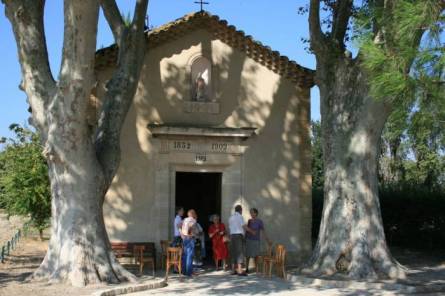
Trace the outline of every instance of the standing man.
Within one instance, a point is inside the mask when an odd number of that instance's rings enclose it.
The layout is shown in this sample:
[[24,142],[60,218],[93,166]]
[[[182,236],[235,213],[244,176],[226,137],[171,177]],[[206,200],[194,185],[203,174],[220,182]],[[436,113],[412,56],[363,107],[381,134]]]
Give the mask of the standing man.
[[242,270],[242,265],[244,262],[245,257],[244,250],[244,236],[246,231],[250,233],[255,234],[255,232],[248,228],[242,216],[242,209],[241,205],[236,205],[234,214],[229,218],[230,242],[230,250],[232,262],[233,270],[233,275],[245,276],[248,274]]
[[176,215],[174,221],[173,228],[174,226],[174,238],[172,244],[171,242],[171,246],[176,247],[182,246],[181,245],[182,241],[181,236],[181,230],[183,222],[183,218],[182,217],[184,214],[184,208],[182,207],[177,207],[176,210]]
[[183,220],[181,231],[181,237],[183,241],[182,271],[184,275],[188,276],[192,276],[193,270],[193,261],[195,245],[195,235],[197,231],[196,228],[196,220],[197,216],[195,211],[191,208],[187,213],[187,218]]

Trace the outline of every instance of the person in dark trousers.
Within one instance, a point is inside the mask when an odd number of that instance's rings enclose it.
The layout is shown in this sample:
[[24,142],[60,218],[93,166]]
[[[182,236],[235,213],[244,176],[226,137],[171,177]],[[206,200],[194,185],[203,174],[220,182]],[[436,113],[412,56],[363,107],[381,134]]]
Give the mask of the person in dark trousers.
[[244,276],[248,275],[241,269],[245,259],[244,248],[245,250],[244,242],[244,238],[245,232],[249,232],[255,235],[255,232],[248,228],[246,224],[242,215],[242,205],[236,205],[234,214],[230,217],[228,222],[229,226],[230,234],[230,253],[232,261],[232,266],[233,270],[232,274],[237,275]]

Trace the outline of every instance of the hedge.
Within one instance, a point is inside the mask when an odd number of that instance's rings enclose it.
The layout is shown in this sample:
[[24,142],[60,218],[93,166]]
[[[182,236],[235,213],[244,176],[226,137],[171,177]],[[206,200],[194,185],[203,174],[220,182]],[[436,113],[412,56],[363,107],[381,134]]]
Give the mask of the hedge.
[[[445,249],[445,192],[420,187],[404,186],[402,187],[396,187],[380,188],[379,192],[383,223],[388,244],[392,246],[421,249]],[[323,204],[323,190],[316,187],[313,191],[313,226],[312,233],[314,240],[318,234]]]

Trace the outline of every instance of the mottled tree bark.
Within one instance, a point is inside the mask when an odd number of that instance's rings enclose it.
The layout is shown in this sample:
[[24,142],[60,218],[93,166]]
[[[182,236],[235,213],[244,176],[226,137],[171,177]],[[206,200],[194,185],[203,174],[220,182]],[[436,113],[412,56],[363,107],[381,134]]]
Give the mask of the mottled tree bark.
[[[48,163],[52,197],[51,236],[47,253],[44,260],[33,276],[51,281],[66,281],[77,286],[101,282],[116,282],[135,279],[133,275],[120,266],[111,250],[104,223],[103,210],[104,197],[119,165],[119,139],[122,125],[136,90],[140,72],[145,50],[144,18],[149,0],[137,0],[133,21],[129,26],[125,26],[114,0],[64,0],[64,39],[62,61],[58,82],[53,79],[50,71],[43,24],[44,0],[3,0],[6,7],[6,14],[12,25],[17,45],[23,78],[21,86],[26,93],[32,110],[32,122],[42,136],[44,151]],[[95,84],[94,69],[98,15],[101,4],[119,47],[119,58],[117,67],[105,96],[100,118],[95,129],[98,133],[93,135],[87,120],[87,112],[91,91]]]
[[[392,110],[393,98],[371,98],[370,87],[361,52],[355,57],[345,49],[346,33],[353,14],[353,0],[339,0],[333,1],[311,0],[309,12],[310,44],[317,60],[316,83],[320,90],[321,119],[323,142],[323,153],[325,169],[324,206],[318,239],[311,259],[306,270],[316,274],[333,274],[340,271],[353,278],[403,278],[405,274],[403,268],[393,259],[387,246],[382,223],[378,194],[377,166],[382,130]],[[372,20],[371,28],[374,43],[390,54],[397,54],[400,46],[419,48],[423,34],[428,27],[420,21],[401,46],[396,43],[398,32],[389,20],[395,20],[398,0],[375,0],[367,2],[368,7],[381,12],[385,17],[383,21],[377,17]],[[320,2],[324,2],[332,13],[330,26],[323,31],[321,27],[320,14]],[[415,57],[398,66],[402,73],[408,76]],[[428,12],[434,14],[426,16],[436,20],[443,11],[444,6],[438,3],[440,8]]]
[[324,205],[319,235],[308,270],[316,274],[333,274],[337,272],[347,273],[351,278],[366,278],[385,277],[398,278],[404,276],[404,272],[392,257],[387,247],[383,227],[378,196],[377,167],[381,132],[391,109],[387,103],[375,101],[369,94],[366,78],[359,65],[359,61],[344,57],[332,64],[332,72],[323,67],[317,68],[317,79],[320,90],[324,162],[325,166]]
[[384,277],[397,278],[404,277],[404,271],[392,257],[387,247],[383,227],[378,196],[377,166],[379,151],[379,143],[384,125],[391,111],[391,105],[384,101],[377,101],[370,97],[368,84],[365,72],[361,65],[360,53],[355,59],[345,49],[344,40],[347,27],[352,11],[352,0],[338,1],[333,12],[333,21],[332,30],[328,35],[322,32],[319,19],[320,0],[312,0],[310,8],[310,27],[311,45],[317,60],[316,83],[320,90],[321,117],[325,171],[324,196],[324,204],[319,236],[310,261],[305,271],[320,275],[331,275],[340,271],[352,278],[367,278]]

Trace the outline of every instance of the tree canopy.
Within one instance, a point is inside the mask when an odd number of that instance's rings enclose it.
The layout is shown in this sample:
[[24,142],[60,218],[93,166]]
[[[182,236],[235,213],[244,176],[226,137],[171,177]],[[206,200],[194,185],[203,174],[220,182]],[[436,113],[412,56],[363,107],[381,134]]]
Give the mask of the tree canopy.
[[42,149],[38,134],[29,129],[13,123],[10,128],[15,134],[15,138],[5,139],[2,140],[6,145],[0,153],[0,207],[5,209],[9,215],[18,215],[29,216],[31,225],[41,231],[48,226],[48,222],[51,212],[51,198],[48,174],[48,169],[46,161],[42,155]]

